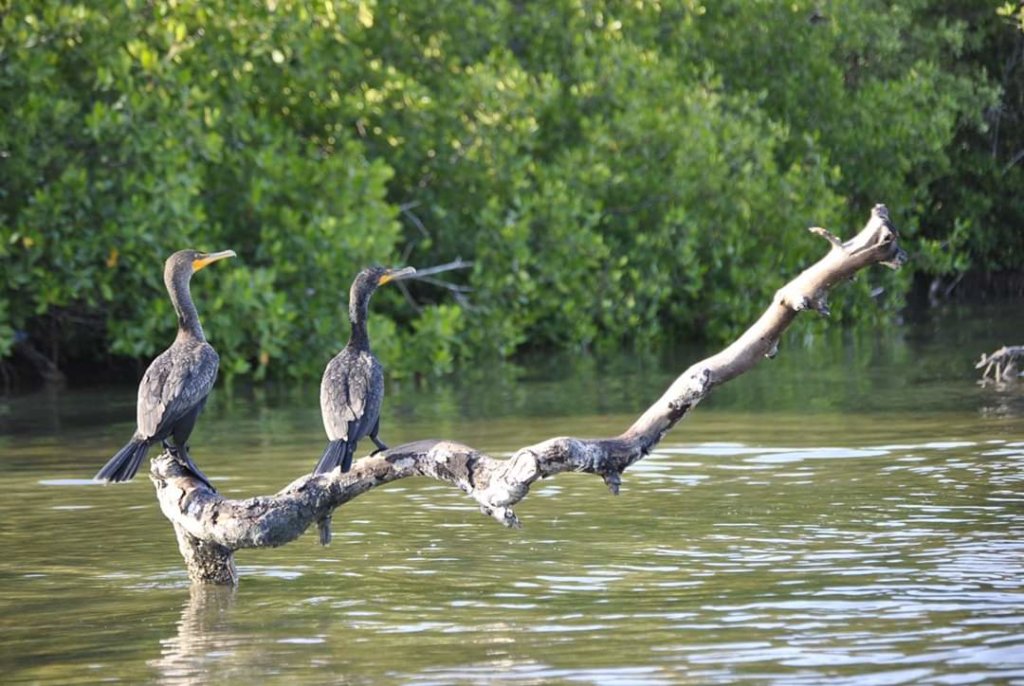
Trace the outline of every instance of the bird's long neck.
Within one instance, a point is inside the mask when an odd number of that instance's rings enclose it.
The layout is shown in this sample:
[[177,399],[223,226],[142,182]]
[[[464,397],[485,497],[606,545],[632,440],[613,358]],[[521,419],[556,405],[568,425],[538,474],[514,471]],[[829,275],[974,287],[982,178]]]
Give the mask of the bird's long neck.
[[369,294],[354,292],[350,294],[349,309],[349,317],[351,329],[348,346],[369,350],[369,340],[366,321],[368,313]]
[[176,276],[166,281],[167,288],[178,319],[178,338],[190,338],[202,341],[206,339],[199,319],[198,312],[191,297],[188,276]]

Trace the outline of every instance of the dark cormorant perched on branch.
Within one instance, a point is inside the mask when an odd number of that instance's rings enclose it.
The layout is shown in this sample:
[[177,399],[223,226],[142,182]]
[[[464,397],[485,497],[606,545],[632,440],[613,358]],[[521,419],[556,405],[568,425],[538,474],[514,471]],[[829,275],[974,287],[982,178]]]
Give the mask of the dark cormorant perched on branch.
[[369,300],[378,286],[415,273],[415,268],[391,269],[372,267],[359,272],[351,287],[349,300],[350,336],[347,346],[328,363],[322,378],[320,399],[322,416],[329,442],[315,469],[314,475],[330,471],[340,464],[342,473],[349,471],[358,439],[369,436],[380,451],[388,447],[378,439],[380,410],[384,391],[383,372],[379,360],[371,353],[366,325]]
[[216,261],[236,255],[232,250],[205,254],[192,250],[182,250],[171,255],[165,263],[164,281],[178,318],[178,334],[172,345],[155,359],[147,369],[139,386],[137,406],[137,428],[130,442],[114,455],[94,477],[98,481],[121,482],[133,479],[150,445],[161,441],[166,449],[168,438],[172,439],[177,454],[182,457],[196,477],[213,488],[208,479],[191,460],[186,444],[196,421],[216,380],[219,358],[212,346],[206,340],[188,286],[193,273]]

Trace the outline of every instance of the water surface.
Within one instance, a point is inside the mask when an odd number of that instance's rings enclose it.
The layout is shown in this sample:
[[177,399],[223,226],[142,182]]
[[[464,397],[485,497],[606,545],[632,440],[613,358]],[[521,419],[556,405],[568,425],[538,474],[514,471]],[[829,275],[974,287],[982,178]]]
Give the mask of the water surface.
[[[718,683],[955,684],[1024,682],[1024,401],[1020,391],[977,387],[970,362],[981,352],[1024,338],[1009,309],[967,315],[959,311],[877,335],[816,334],[786,345],[780,358],[716,391],[647,458],[626,473],[621,496],[611,497],[597,477],[569,474],[538,484],[517,510],[526,528],[503,530],[454,489],[428,480],[406,480],[366,494],[334,514],[335,544],[319,548],[314,530],[285,548],[238,553],[242,582],[237,590],[189,587],[169,524],[161,517],[145,474],[128,485],[102,487],[87,480],[133,431],[134,388],[36,392],[0,402],[0,463],[6,492],[0,504],[4,557],[0,564],[0,672],[5,683],[66,683],[641,684]],[[429,388],[389,387],[381,437],[393,444],[428,437],[454,438],[498,456],[553,435],[601,436],[620,432],[697,355],[685,350],[660,358],[536,362],[522,371]],[[193,437],[194,456],[224,494],[238,498],[274,492],[314,465],[324,442],[316,406],[317,388],[217,390]]]

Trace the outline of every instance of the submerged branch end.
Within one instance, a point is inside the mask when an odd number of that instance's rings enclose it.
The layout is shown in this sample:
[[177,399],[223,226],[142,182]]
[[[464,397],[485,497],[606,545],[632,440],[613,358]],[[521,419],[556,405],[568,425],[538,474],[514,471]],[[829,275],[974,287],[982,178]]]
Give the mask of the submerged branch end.
[[981,383],[993,382],[999,385],[1011,383],[1024,374],[1020,369],[1020,363],[1024,358],[1024,346],[1004,346],[989,354],[982,354],[980,359],[974,368],[979,369],[983,368]]

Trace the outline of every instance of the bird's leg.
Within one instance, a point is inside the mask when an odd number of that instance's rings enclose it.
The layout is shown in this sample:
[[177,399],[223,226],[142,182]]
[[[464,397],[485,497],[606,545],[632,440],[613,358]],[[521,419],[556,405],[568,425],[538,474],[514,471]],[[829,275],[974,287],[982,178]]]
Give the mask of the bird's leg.
[[326,546],[330,544],[332,538],[331,525],[332,517],[329,515],[318,521],[319,542],[321,546]]
[[387,450],[388,446],[383,443],[378,437],[380,419],[378,418],[373,429],[370,433],[369,436],[378,449],[374,451],[370,455],[375,455],[380,452]]
[[192,459],[189,452],[187,444],[181,444],[176,446],[174,455],[185,463],[186,468],[190,471],[212,491],[216,491],[209,479],[199,468]]

